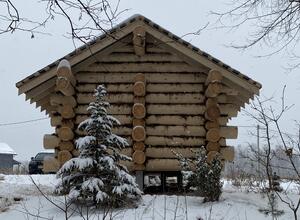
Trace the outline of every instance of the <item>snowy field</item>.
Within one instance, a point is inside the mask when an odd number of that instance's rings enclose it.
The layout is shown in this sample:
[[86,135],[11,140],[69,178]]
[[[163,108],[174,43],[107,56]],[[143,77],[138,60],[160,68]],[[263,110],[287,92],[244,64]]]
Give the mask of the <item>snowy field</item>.
[[[137,208],[131,208],[123,210],[114,210],[110,219],[123,219],[127,220],[150,219],[179,219],[218,220],[249,220],[272,219],[271,216],[267,216],[258,211],[259,209],[268,207],[267,200],[261,194],[253,192],[247,192],[246,188],[234,187],[229,181],[224,181],[223,193],[220,201],[212,203],[202,203],[202,198],[194,196],[156,195],[144,195],[143,200]],[[65,219],[64,212],[60,210],[44,198],[34,185],[28,175],[8,175],[0,176],[0,220],[42,219]],[[63,198],[52,197],[50,194],[56,182],[55,175],[32,175],[32,177],[44,193],[57,204],[63,207],[61,202]],[[292,183],[288,182],[281,185],[288,191],[288,195],[292,200],[296,200],[299,196],[299,189]],[[285,205],[279,202],[279,209],[283,210],[284,214],[278,218],[285,220],[294,219],[291,210]],[[90,214],[90,219],[102,219],[102,213],[99,211]],[[69,219],[88,219],[82,217],[76,210]]]

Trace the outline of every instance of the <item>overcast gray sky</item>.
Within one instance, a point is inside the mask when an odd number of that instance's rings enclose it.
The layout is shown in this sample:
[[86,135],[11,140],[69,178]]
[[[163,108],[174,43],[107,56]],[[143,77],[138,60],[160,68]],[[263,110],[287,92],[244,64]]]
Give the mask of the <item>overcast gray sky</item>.
[[[36,35],[34,39],[30,39],[30,33],[19,33],[0,35],[0,77],[0,124],[41,118],[45,117],[45,113],[40,113],[40,109],[36,109],[35,105],[25,101],[24,95],[18,96],[15,83],[75,49],[71,40],[63,36],[68,29],[67,23],[57,20],[47,26],[46,31],[52,35]],[[232,33],[225,30],[204,30],[200,36],[187,36],[186,39],[196,46],[263,84],[262,94],[266,96],[274,95],[280,97],[283,85],[287,84],[287,103],[295,104],[282,126],[289,132],[294,132],[293,120],[299,120],[298,110],[300,103],[299,97],[300,77],[299,70],[286,74],[284,69],[289,59],[283,53],[275,55],[270,58],[257,58],[253,56],[267,52],[258,47],[242,52],[223,45],[243,41],[249,29],[245,27],[239,32]],[[170,0],[154,0],[150,1],[130,0],[122,0],[122,8],[130,8],[128,12],[123,14],[121,21],[134,14],[142,14],[175,34],[181,36],[187,33],[196,31],[208,22],[212,21],[212,17],[208,16],[210,10],[224,8],[223,1],[206,1],[192,0],[188,1]],[[6,126],[0,126],[0,142],[7,142],[18,154],[17,159],[28,159],[44,148],[42,146],[43,135],[53,132],[48,119],[27,124]],[[256,140],[249,136],[245,128],[239,128],[239,139],[229,142],[233,145],[242,144]],[[25,8],[28,14],[40,16],[43,12],[40,8],[33,10],[35,6],[21,0],[20,6]],[[255,122],[240,114],[238,119],[230,123],[236,125],[254,125]]]

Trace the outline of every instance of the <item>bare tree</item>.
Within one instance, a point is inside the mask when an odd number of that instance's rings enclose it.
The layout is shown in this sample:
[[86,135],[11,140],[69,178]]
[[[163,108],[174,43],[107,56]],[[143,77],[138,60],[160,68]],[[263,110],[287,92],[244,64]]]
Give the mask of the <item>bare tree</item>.
[[99,33],[106,33],[106,29],[112,27],[120,14],[127,10],[119,10],[120,0],[46,0],[38,1],[38,0],[31,2],[33,8],[40,5],[43,10],[39,14],[42,16],[31,17],[33,18],[24,15],[24,11],[20,2],[16,0],[0,0],[0,34],[12,33],[17,31],[28,32],[30,33],[33,39],[36,33],[45,33],[45,28],[47,24],[61,18],[68,22],[69,26],[69,30],[68,33],[71,38],[79,40],[84,43],[99,35]]
[[[246,42],[239,44],[233,45],[233,47],[241,49],[246,49],[259,44],[268,46],[272,51],[266,55],[271,55],[286,49],[288,49],[288,52],[296,58],[299,58],[295,52],[297,48],[297,44],[300,39],[300,0],[285,0],[287,1],[279,0],[231,0],[229,4],[229,9],[219,12],[214,11],[213,14],[217,16],[218,22],[221,26],[219,27],[224,27],[232,29],[239,29],[247,26],[248,33],[248,37],[246,37]],[[299,67],[300,63],[296,65]],[[250,26],[250,32],[248,31]]]

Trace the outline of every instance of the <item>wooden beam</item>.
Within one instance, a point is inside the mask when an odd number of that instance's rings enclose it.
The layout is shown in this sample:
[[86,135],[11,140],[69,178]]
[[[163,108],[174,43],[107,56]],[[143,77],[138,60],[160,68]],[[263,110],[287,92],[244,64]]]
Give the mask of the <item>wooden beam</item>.
[[138,26],[140,27],[136,27],[133,32],[133,38],[132,40],[135,53],[138,56],[143,56],[145,53],[146,38],[146,34],[145,30],[143,26]]

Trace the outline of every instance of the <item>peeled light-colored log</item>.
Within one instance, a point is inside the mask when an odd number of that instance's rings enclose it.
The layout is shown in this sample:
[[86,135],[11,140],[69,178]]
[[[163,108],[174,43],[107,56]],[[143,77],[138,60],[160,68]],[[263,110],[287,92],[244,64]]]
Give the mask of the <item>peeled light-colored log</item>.
[[133,32],[133,47],[136,55],[139,56],[143,56],[145,53],[146,39],[146,35],[145,28],[142,26],[138,26],[140,27],[136,27]]
[[234,104],[220,104],[220,111],[222,115],[228,115],[230,117],[236,117],[240,109],[239,107]]
[[54,115],[50,116],[50,123],[52,127],[56,127],[61,125],[62,121],[62,117],[61,116],[57,116]]
[[204,123],[204,117],[200,116],[186,116],[168,115],[164,116],[158,115],[152,115],[146,118],[146,124],[149,125],[203,125]]
[[150,93],[191,93],[199,93],[203,92],[203,84],[188,84],[184,83],[172,84],[163,84],[159,83],[159,84],[148,83],[146,87],[146,91]]
[[220,133],[221,137],[223,137],[227,139],[237,139],[238,135],[238,128],[235,126],[228,126],[226,127],[221,127],[220,129]]
[[138,151],[134,151],[132,155],[132,159],[134,163],[138,164],[142,164],[144,163],[146,159],[145,152],[137,150]]
[[210,163],[214,160],[212,159],[214,159],[219,156],[220,156],[220,153],[216,151],[210,151],[209,153],[208,151],[207,158],[207,162]]
[[211,151],[215,151],[219,152],[220,150],[220,143],[218,142],[208,142],[206,146],[206,149],[209,153]]
[[60,139],[57,136],[53,135],[46,134],[45,136],[44,134],[43,141],[43,145],[44,149],[53,149],[59,146]]
[[185,158],[195,158],[196,154],[194,153],[198,150],[191,148],[177,148],[163,147],[165,148],[158,147],[160,148],[152,147],[147,147],[146,150],[146,157],[149,158],[171,158],[178,159],[176,154],[182,155]]
[[214,83],[210,83],[207,87],[205,92],[205,96],[208,97],[216,97],[221,93],[222,89],[222,84],[218,82],[212,82]]
[[208,130],[206,134],[206,140],[212,142],[218,142],[221,137],[220,134],[220,129],[216,128],[211,128],[213,129]]
[[230,146],[226,146],[228,147],[221,148],[220,153],[225,160],[231,162],[234,160],[235,152],[234,147]]
[[173,94],[175,93],[167,94],[158,93],[156,94],[148,94],[146,97],[146,102],[149,103],[174,103],[179,104],[183,103],[184,104],[203,103],[205,98],[202,94],[198,93],[191,93],[183,94],[185,93],[177,94],[179,93]]
[[[118,103],[116,104],[125,103],[133,103],[134,99],[134,98],[133,94],[124,93],[120,93],[118,94],[108,94],[108,96],[104,99],[107,101],[112,104],[113,103]],[[95,101],[96,99],[93,93],[79,93],[78,92],[76,101],[77,99],[78,104],[88,104]]]
[[63,141],[69,141],[74,139],[74,134],[71,128],[67,127],[60,127],[57,131],[58,137]]
[[192,136],[205,137],[206,131],[203,127],[199,126],[150,126],[152,127],[148,126],[147,125],[146,130],[147,135],[156,136]]
[[46,173],[55,173],[59,170],[60,166],[60,164],[58,160],[53,157],[47,157],[49,158],[45,158],[43,162],[43,172]]
[[205,140],[204,138],[194,137],[172,137],[154,136],[147,136],[145,143],[148,146],[184,146],[199,146],[199,147],[205,144]]
[[58,154],[58,158],[57,158],[60,164],[61,165],[62,165],[66,162],[72,158],[72,154],[68,151],[64,150],[63,151],[59,151]]
[[134,118],[132,121],[133,127],[137,126],[141,126],[145,127],[145,120],[143,119],[138,119]]
[[138,142],[143,141],[145,140],[146,136],[145,128],[141,126],[137,126],[133,128],[132,131],[132,138],[133,140]]
[[181,167],[179,161],[176,159],[148,159],[146,165],[146,171],[180,171],[181,169]]
[[[156,73],[150,72],[152,73],[145,73],[147,83],[164,83],[162,84],[169,83],[193,83],[197,84],[200,83],[204,83],[206,79],[205,74],[199,73],[186,73],[182,74],[178,73]],[[112,72],[108,73],[98,72],[94,73],[86,72],[80,72],[76,74],[77,81],[80,83],[99,83],[97,84],[104,83],[132,83],[135,75],[134,73],[114,73]],[[185,65],[182,69],[186,68]]]
[[145,96],[146,92],[146,87],[144,82],[138,81],[139,82],[135,82],[133,86],[133,91],[135,96]]
[[54,106],[61,105],[68,105],[74,107],[77,105],[76,99],[72,96],[66,96],[59,94],[54,94],[50,96],[50,104]]
[[60,91],[62,93],[66,96],[71,96],[75,94],[75,90],[73,86],[69,80],[67,78],[63,77],[58,77],[56,81],[56,91]]
[[144,151],[145,150],[145,146],[144,142],[136,142],[133,144],[133,148],[135,151],[139,150],[140,151]]
[[133,106],[132,111],[134,117],[138,119],[141,119],[145,117],[146,113],[146,109],[144,105],[139,103],[135,103]]
[[207,77],[205,84],[208,85],[211,83],[216,82],[222,82],[223,77],[221,73],[219,71],[215,70],[210,70]]
[[[198,83],[200,84],[190,83],[191,84],[185,83],[176,84],[170,83],[171,84],[165,83],[147,83],[146,88],[146,92],[151,93],[201,93],[204,91],[203,88],[203,84]],[[133,93],[133,88],[132,83],[122,84],[123,83],[117,84],[112,84],[106,83],[108,84],[105,84],[107,92],[110,94],[115,93]],[[98,84],[80,84],[76,86],[76,90],[80,93],[84,92],[85,93],[93,93],[96,88],[97,88]],[[223,101],[225,96],[225,94],[222,99]]]
[[59,148],[62,152],[62,150],[66,150],[72,152],[75,148],[73,142],[69,141],[61,141],[59,144]]
[[64,119],[70,119],[75,117],[75,113],[73,107],[69,105],[64,105],[62,106],[58,106],[57,110]]
[[176,104],[172,105],[154,104],[151,104],[147,105],[147,113],[150,114],[161,115],[165,114],[172,115],[176,114],[187,115],[200,115],[204,114],[205,110],[206,109],[204,105],[195,105],[197,104],[182,105]]
[[57,71],[56,72],[58,77],[62,77],[66,78],[71,82],[73,86],[76,84],[76,81],[73,74],[71,70],[71,66],[69,62],[70,61],[68,61],[64,59],[62,60],[61,60],[57,68]]
[[216,105],[215,106],[211,106],[206,109],[205,114],[205,118],[210,121],[217,121],[221,114],[220,108]]

